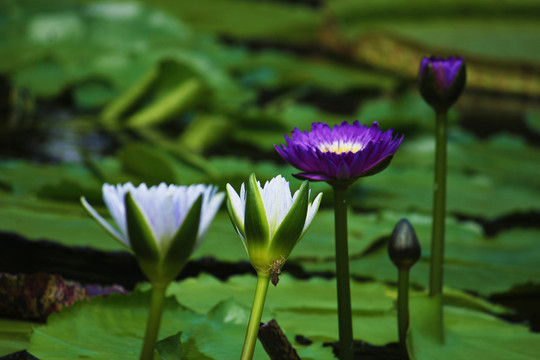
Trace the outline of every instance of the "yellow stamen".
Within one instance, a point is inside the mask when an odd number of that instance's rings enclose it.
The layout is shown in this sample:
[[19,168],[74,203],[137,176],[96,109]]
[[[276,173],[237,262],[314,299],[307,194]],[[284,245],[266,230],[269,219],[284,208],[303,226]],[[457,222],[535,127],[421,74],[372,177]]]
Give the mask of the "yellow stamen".
[[331,152],[339,154],[350,152],[355,153],[360,151],[364,148],[363,144],[354,142],[347,142],[335,141],[332,143],[323,144],[318,148],[323,152]]

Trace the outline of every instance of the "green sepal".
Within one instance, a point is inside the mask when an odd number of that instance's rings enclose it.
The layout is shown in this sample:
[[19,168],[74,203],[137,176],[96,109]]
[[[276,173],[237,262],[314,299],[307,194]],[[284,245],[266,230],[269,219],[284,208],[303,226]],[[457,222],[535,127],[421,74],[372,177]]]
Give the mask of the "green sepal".
[[251,174],[248,183],[246,197],[245,220],[245,231],[247,246],[251,257],[253,249],[257,253],[266,248],[269,240],[269,226],[265,209],[261,194],[254,174]]
[[144,274],[151,280],[156,274],[160,258],[160,253],[157,242],[151,228],[144,215],[139,208],[130,192],[127,192],[124,198],[128,236],[131,247]]
[[183,222],[172,239],[168,249],[164,249],[164,258],[160,268],[162,275],[167,283],[175,278],[186,264],[196,245],[199,231],[203,196],[201,194],[196,200],[190,209]]
[[308,181],[304,181],[301,186],[297,196],[289,211],[276,231],[272,238],[270,247],[273,255],[278,257],[273,260],[278,260],[280,256],[287,258],[302,234],[306,219],[309,201],[309,186]]

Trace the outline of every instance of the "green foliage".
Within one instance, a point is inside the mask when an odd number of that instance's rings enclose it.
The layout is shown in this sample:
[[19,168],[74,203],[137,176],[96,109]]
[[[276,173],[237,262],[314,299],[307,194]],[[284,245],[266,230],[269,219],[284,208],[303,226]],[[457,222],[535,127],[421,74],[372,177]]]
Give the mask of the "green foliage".
[[[228,182],[237,190],[252,172],[263,182],[281,173],[297,189],[301,183],[291,176],[298,171],[280,160],[272,148],[296,127],[306,131],[315,120],[335,124],[345,120],[375,121],[406,136],[388,170],[362,180],[349,190],[349,246],[352,276],[371,282],[352,281],[354,337],[379,346],[398,340],[394,304],[397,274],[386,254],[386,242],[397,220],[406,216],[414,226],[422,246],[422,259],[411,270],[411,283],[422,288],[427,285],[430,247],[434,145],[434,116],[413,89],[421,55],[464,55],[468,68],[468,88],[450,116],[444,300],[448,343],[439,346],[429,339],[429,314],[430,302],[419,290],[411,303],[413,317],[411,342],[416,359],[474,358],[533,359],[538,353],[538,336],[521,325],[512,325],[492,316],[510,311],[485,300],[489,295],[520,292],[530,294],[538,286],[540,254],[539,227],[528,218],[540,212],[539,117],[534,101],[540,93],[539,23],[538,1],[394,0],[329,0],[314,8],[303,2],[230,0],[107,2],[84,0],[7,0],[0,2],[0,74],[9,85],[1,104],[0,131],[8,154],[16,141],[40,146],[30,132],[19,131],[20,123],[59,143],[57,114],[47,107],[85,113],[84,122],[68,119],[76,137],[83,132],[112,140],[116,147],[104,157],[87,143],[79,145],[81,163],[44,164],[2,157],[0,168],[0,230],[19,234],[31,240],[47,239],[65,246],[84,246],[107,251],[125,250],[89,218],[78,201],[82,194],[103,215],[101,183],[215,183],[223,192]],[[0,323],[0,356],[27,348],[39,358],[134,359],[139,353],[149,299],[147,292],[136,291],[130,295],[91,299],[51,316],[46,326],[3,319]],[[291,341],[300,334],[315,342],[307,347],[294,343],[302,359],[329,359],[334,355],[321,343],[338,339],[334,281],[316,277],[297,281],[286,273],[333,274],[335,270],[332,193],[325,183],[310,183],[311,193],[325,192],[321,211],[288,260],[278,287],[270,289],[263,321],[275,317]],[[223,359],[238,358],[255,286],[254,276],[233,276],[225,283],[205,274],[171,285],[158,347],[162,359]],[[248,257],[223,208],[217,215],[206,238],[190,259],[212,258],[222,263],[246,262]],[[488,238],[480,224],[500,224],[501,219],[517,219],[530,228],[519,228],[515,223]],[[255,358],[266,358],[259,346]],[[481,138],[464,130],[473,128]],[[23,117],[38,114],[28,123]]]
[[[140,350],[149,300],[148,292],[136,291],[128,296],[122,295],[112,295],[106,298],[95,299],[90,302],[79,304],[49,318],[47,325],[34,329],[28,350],[39,358],[75,358],[83,356],[90,359],[132,359],[137,357]],[[249,314],[249,308],[239,304],[232,300],[216,301],[213,307],[202,313],[196,313],[182,306],[173,297],[168,297],[165,302],[163,318],[157,347],[163,359],[215,359],[236,358],[240,354],[243,337]],[[300,355],[306,353],[306,359],[327,359],[330,355],[330,349],[322,347],[322,343],[318,342],[299,350]],[[258,343],[255,359],[265,359],[265,352]],[[73,327],[75,321],[77,326]]]
[[[471,223],[460,223],[448,217],[446,226],[445,259],[445,284],[450,287],[470,290],[486,295],[510,290],[514,285],[535,282],[540,273],[533,271],[540,258],[535,249],[538,245],[538,230],[516,229],[502,232],[493,238],[486,238],[478,226]],[[352,258],[350,264],[352,274],[363,277],[371,277],[386,281],[395,281],[398,276],[387,255],[385,242],[379,242],[378,246],[358,255],[351,253]],[[422,249],[422,258],[411,270],[411,281],[424,286],[428,285],[431,217],[423,215],[407,214],[417,233]],[[395,223],[406,214],[385,213],[380,217],[363,228],[371,227],[387,229],[385,235],[389,236]],[[310,261],[306,260],[301,262],[307,271],[334,271],[334,261]]]
[[411,358],[416,360],[431,359],[480,358],[486,357],[499,360],[514,359],[518,360],[535,359],[540,349],[539,335],[531,333],[525,328],[517,324],[510,324],[494,317],[464,309],[449,307],[445,307],[445,341],[443,345],[433,338],[433,329],[428,316],[436,306],[434,299],[427,297],[411,298],[411,332],[408,341]]
[[[73,358],[84,356],[93,359],[132,359],[138,357],[142,342],[150,298],[148,293],[135,293],[129,296],[119,295],[112,295],[106,298],[97,298],[87,303],[81,303],[61,313],[49,317],[47,326],[34,329],[29,346],[29,351],[39,358]],[[165,303],[162,323],[159,338],[163,338],[176,333],[200,316],[182,307],[173,299],[168,298]],[[79,324],[74,328],[73,323]]]
[[0,356],[4,356],[13,353],[27,349],[28,343],[33,330],[34,326],[39,326],[39,324],[32,324],[34,323],[5,319],[0,319]]

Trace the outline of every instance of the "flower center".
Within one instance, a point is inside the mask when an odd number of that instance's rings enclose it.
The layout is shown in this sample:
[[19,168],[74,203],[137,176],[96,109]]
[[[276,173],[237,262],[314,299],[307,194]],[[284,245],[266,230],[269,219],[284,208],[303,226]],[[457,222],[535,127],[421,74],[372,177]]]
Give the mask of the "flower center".
[[335,141],[331,143],[324,143],[319,146],[319,150],[323,152],[323,153],[328,152],[339,154],[350,152],[355,153],[363,150],[364,146],[362,143],[356,142],[349,142]]

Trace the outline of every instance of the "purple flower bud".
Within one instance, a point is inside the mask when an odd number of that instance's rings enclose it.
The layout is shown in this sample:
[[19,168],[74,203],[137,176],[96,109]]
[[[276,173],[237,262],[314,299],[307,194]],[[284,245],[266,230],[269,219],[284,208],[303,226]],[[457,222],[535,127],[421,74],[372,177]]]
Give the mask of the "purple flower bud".
[[460,57],[450,57],[446,59],[433,56],[428,58],[424,57],[421,62],[419,72],[419,86],[420,92],[426,102],[432,106],[437,111],[445,111],[454,104],[464,89],[466,81],[466,71],[465,60]]

